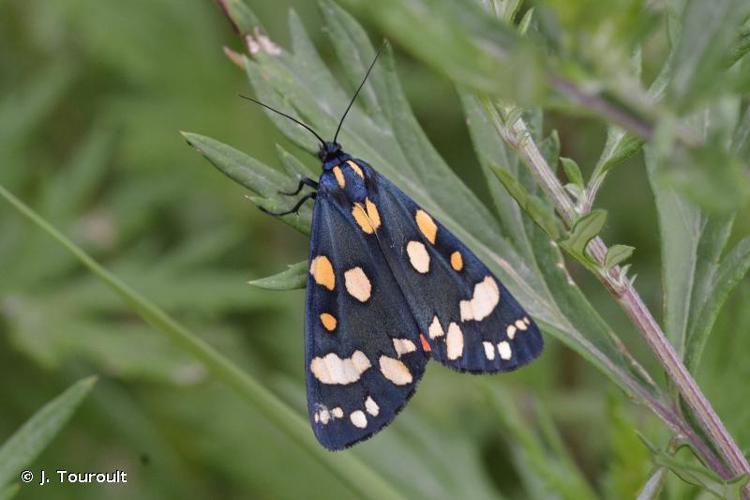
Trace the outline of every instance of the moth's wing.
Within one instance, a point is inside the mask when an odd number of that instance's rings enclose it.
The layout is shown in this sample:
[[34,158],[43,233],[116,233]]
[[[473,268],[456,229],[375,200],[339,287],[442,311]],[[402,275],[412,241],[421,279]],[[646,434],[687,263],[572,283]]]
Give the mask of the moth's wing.
[[321,189],[314,205],[311,239],[310,274],[307,285],[305,330],[306,340],[307,388],[309,417],[316,436],[322,445],[331,450],[342,449],[367,438],[390,423],[411,396],[428,360],[419,343],[418,327],[405,299],[385,260],[375,237],[361,232],[351,216],[351,205],[341,193],[328,193]]
[[543,341],[538,327],[496,276],[455,236],[388,180],[368,167],[369,186],[368,194],[379,210],[382,224],[377,233],[382,250],[401,288],[422,332],[426,335],[432,349],[432,357],[444,364],[460,371],[479,372],[502,372],[514,370],[539,356],[543,348]]

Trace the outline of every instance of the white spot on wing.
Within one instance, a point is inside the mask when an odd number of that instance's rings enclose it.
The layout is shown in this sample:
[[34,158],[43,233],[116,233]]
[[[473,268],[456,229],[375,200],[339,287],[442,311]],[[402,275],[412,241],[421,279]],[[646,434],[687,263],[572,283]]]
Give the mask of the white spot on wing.
[[506,329],[506,333],[509,339],[513,340],[516,334],[517,330],[516,326],[512,325],[509,325]]
[[371,364],[369,360],[362,351],[355,351],[350,358],[340,358],[337,354],[332,352],[322,357],[316,357],[311,361],[310,368],[316,379],[325,384],[337,385],[344,385],[356,382],[364,371],[370,368]]
[[392,340],[394,348],[399,358],[401,355],[416,351],[416,346],[411,340],[404,338],[393,338]]
[[365,302],[370,298],[372,286],[370,281],[360,266],[347,270],[344,274],[346,288],[349,294],[361,302]]
[[512,356],[511,346],[507,341],[503,341],[497,344],[499,355],[504,360],[510,360]]
[[350,419],[353,425],[359,428],[365,428],[367,425],[367,418],[365,414],[361,410],[357,410],[350,414]]
[[480,321],[490,315],[499,302],[500,296],[500,291],[496,282],[492,276],[486,276],[483,281],[477,283],[474,287],[472,300],[462,300],[459,305],[460,309],[461,321],[467,321],[471,320]]
[[407,366],[400,360],[384,356],[379,357],[379,365],[383,376],[396,385],[405,385],[411,383],[413,379],[412,375]]
[[448,359],[454,360],[462,355],[464,346],[464,339],[463,334],[459,326],[454,322],[449,323],[446,340],[447,354]]
[[524,331],[527,329],[527,325],[524,321],[519,319],[515,323],[516,328],[518,328],[518,330]]
[[495,349],[494,345],[490,342],[485,341],[484,340],[483,345],[485,352],[486,358],[491,361],[494,360],[495,356]]
[[365,407],[368,413],[373,416],[377,416],[379,413],[379,405],[373,400],[371,396],[368,396],[365,402]]
[[430,261],[430,257],[424,244],[417,241],[410,241],[407,243],[406,250],[412,267],[418,272],[424,274],[429,271]]
[[435,339],[437,337],[445,335],[445,333],[437,317],[438,316],[434,316],[432,321],[428,328],[428,332],[431,339]]
[[332,416],[335,418],[342,418],[344,414],[343,410],[341,407],[337,407],[332,410],[331,411]]

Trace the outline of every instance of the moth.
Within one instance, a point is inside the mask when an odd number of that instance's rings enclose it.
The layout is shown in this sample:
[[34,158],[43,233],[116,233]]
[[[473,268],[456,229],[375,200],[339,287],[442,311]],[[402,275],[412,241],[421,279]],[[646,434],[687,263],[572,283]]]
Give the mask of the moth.
[[377,54],[340,120],[333,141],[327,141],[306,124],[253,98],[241,96],[289,119],[314,134],[321,144],[318,155],[323,165],[319,179],[302,178],[295,191],[281,194],[296,196],[306,187],[312,188],[289,210],[271,215],[295,214],[306,200],[314,200],[306,294],[305,339],[306,382],[309,419],[318,441],[329,450],[341,450],[368,438],[389,424],[411,398],[430,358],[460,372],[483,373],[509,372],[530,362],[542,353],[543,340],[536,324],[493,273],[464,244],[428,212],[365,161],[348,155],[337,141],[342,124],[377,61]]

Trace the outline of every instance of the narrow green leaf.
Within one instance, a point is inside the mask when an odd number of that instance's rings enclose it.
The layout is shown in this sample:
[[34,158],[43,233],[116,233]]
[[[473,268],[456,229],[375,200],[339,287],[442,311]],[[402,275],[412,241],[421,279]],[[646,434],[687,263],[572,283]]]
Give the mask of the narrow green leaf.
[[254,13],[243,0],[218,0],[219,4],[239,34],[244,35],[252,33],[254,29],[260,27],[260,22]]
[[[298,212],[277,217],[304,234],[309,235],[310,231],[312,218],[311,209],[312,201],[308,201],[301,207]],[[270,214],[282,213],[288,211],[296,202],[296,198],[280,199],[271,199],[248,195],[247,198],[262,210]]]
[[578,219],[575,223],[568,236],[562,243],[576,256],[584,260],[589,260],[586,252],[586,248],[589,242],[601,232],[606,222],[607,212],[602,209],[596,209]]
[[655,464],[667,468],[681,479],[687,483],[701,488],[719,499],[736,500],[741,500],[741,491],[743,487],[750,479],[750,475],[744,474],[730,480],[725,481],[714,472],[700,464],[695,462],[689,462],[679,459],[660,451],[653,458]]
[[750,13],[750,3],[745,0],[717,0],[710,2],[702,0],[686,0],[682,21],[682,28],[678,44],[674,51],[672,63],[673,70],[669,88],[670,97],[674,104],[684,110],[696,104],[699,98],[707,94],[710,90],[724,83],[720,76],[724,71],[727,57],[736,38],[740,25]]
[[540,198],[529,194],[523,186],[508,172],[498,166],[493,166],[493,171],[511,196],[516,200],[521,207],[539,227],[543,229],[552,240],[557,240],[560,235],[558,222],[554,214],[548,204]]
[[711,285],[707,291],[708,296],[691,326],[685,357],[686,366],[693,371],[698,367],[704,348],[721,309],[734,288],[741,282],[750,268],[750,236],[738,243],[723,260],[714,275]]
[[254,280],[248,282],[249,284],[259,288],[270,290],[285,290],[300,289],[305,287],[307,280],[307,261],[303,261],[288,266],[287,270],[268,277]]
[[660,494],[664,486],[667,475],[667,469],[664,467],[658,467],[650,476],[640,491],[636,500],[657,500],[660,498]]
[[96,382],[96,377],[90,377],[78,381],[58,396],[46,404],[19,428],[0,448],[0,488],[5,488],[10,482],[15,481],[22,468],[30,465],[33,461],[52,441],[62,429],[91,390]]
[[362,0],[345,0],[346,3],[374,21],[405,49],[432,65],[455,81],[477,91],[494,95],[501,95],[516,102],[527,103],[538,101],[545,92],[544,59],[528,41],[520,36],[513,27],[505,23],[473,2],[453,2],[449,0],[426,1],[422,0],[385,0],[375,3]]
[[291,437],[304,450],[326,467],[354,491],[367,498],[389,498],[398,499],[404,498],[376,473],[353,455],[333,455],[320,446],[311,432],[306,418],[302,418],[255,379],[243,371],[214,348],[181,325],[156,305],[122,282],[20,200],[0,185],[0,196],[72,254],[98,278],[112,290],[143,319],[205,365],[207,369],[257,408],[269,421]]
[[279,187],[284,185],[288,179],[281,173],[264,165],[260,162],[236,149],[213,139],[198,134],[187,132],[181,133],[189,145],[193,147],[214,165],[220,171],[230,178],[244,187],[264,197],[277,196]]
[[560,161],[562,165],[566,175],[567,179],[572,183],[583,190],[584,184],[583,176],[579,167],[577,163],[573,160],[569,158],[560,157]]
[[630,258],[635,248],[631,246],[616,244],[609,248],[605,257],[604,267],[606,272]]
[[314,171],[306,165],[295,156],[287,151],[279,145],[277,145],[277,153],[287,174],[292,178],[312,177],[317,175],[315,171]]
[[527,491],[534,491],[534,486],[529,481],[542,481],[542,491],[536,491],[544,496],[558,495],[564,498],[593,499],[598,497],[591,487],[565,447],[549,415],[540,404],[533,405],[538,422],[531,422],[526,415],[522,415],[514,403],[517,399],[508,392],[486,382],[481,382],[480,386],[484,391],[490,406],[495,412],[504,434],[513,437],[511,456],[518,473],[527,483]]
[[619,164],[632,156],[640,150],[643,144],[643,140],[633,135],[618,127],[610,126],[607,131],[607,136],[604,148],[596,164],[592,178],[596,176],[605,175],[613,168]]

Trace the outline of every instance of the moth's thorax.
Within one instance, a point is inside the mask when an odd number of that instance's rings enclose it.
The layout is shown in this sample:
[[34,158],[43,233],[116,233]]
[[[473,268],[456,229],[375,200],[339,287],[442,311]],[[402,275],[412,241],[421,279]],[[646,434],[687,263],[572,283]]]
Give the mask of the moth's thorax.
[[323,164],[324,171],[320,177],[320,184],[319,191],[332,194],[337,193],[343,193],[350,201],[355,202],[363,201],[367,195],[367,187],[366,180],[369,173],[369,168],[361,162],[353,159],[348,154],[342,153],[339,157]]

